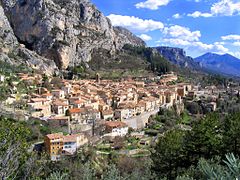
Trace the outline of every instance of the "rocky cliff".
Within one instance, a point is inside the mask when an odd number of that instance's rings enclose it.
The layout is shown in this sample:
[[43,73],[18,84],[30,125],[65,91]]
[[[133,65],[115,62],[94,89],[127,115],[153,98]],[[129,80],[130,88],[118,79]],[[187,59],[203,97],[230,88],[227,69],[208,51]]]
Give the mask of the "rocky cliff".
[[153,48],[156,49],[163,57],[167,59],[174,64],[179,65],[181,67],[185,67],[193,69],[200,69],[200,67],[198,63],[193,61],[195,60],[194,59],[186,55],[186,53],[183,49],[179,48],[167,47],[161,46],[163,47],[157,47]]
[[41,56],[42,56],[55,62],[59,69],[65,69],[70,66],[74,66],[82,63],[82,62],[86,63],[92,60],[92,54],[94,50],[101,49],[107,50],[110,55],[114,55],[118,51],[126,44],[130,44],[140,46],[145,46],[145,43],[127,30],[119,27],[114,28],[109,19],[104,16],[89,0],[8,0],[1,0],[1,2],[15,35],[20,43],[25,45],[27,49],[34,51]]
[[0,60],[13,65],[20,65],[22,64],[27,65],[33,69],[36,69],[46,73],[47,74],[53,74],[56,69],[55,63],[52,62],[48,60],[25,48],[24,45],[19,44],[19,43],[11,27],[2,7],[1,5],[0,7]]

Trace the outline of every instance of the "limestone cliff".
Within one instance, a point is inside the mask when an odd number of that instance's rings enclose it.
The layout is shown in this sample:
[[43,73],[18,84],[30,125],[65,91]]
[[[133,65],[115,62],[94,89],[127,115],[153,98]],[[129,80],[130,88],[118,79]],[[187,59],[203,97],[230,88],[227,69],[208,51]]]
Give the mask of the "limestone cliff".
[[175,64],[181,67],[195,69],[200,69],[200,68],[199,64],[194,61],[192,57],[186,55],[186,53],[183,49],[179,48],[169,47],[159,46],[161,47],[157,47],[153,48],[155,49],[165,58],[174,64]]
[[25,48],[24,45],[19,44],[18,40],[17,40],[5,14],[3,9],[1,5],[0,8],[0,61],[3,61],[13,65],[18,65],[22,64],[27,65],[33,69],[36,69],[47,74],[53,74],[56,69],[56,67],[54,63],[53,62],[49,62],[48,60]]
[[145,43],[127,30],[118,27],[114,28],[109,19],[104,16],[89,0],[10,0],[1,0],[1,1],[14,32],[19,42],[25,45],[30,50],[34,51],[38,54],[54,61],[59,69],[66,69],[67,67],[77,65],[83,62],[87,63],[91,60],[93,51],[97,49],[103,49],[108,51],[110,55],[114,55],[116,51],[119,51],[126,44],[130,44],[140,46],[145,46]]

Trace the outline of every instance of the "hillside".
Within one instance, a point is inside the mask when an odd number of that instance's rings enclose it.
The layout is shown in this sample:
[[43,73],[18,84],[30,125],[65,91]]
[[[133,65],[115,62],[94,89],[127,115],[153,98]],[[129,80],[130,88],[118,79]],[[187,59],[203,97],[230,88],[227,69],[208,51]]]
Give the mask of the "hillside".
[[229,54],[220,55],[212,53],[207,53],[203,55],[194,59],[195,61],[195,62],[199,63],[201,67],[213,72],[223,74],[225,75],[240,76],[240,70],[239,72],[240,66],[240,59],[237,58]]
[[136,77],[145,77],[154,73],[157,74],[162,74],[168,72],[175,68],[171,64],[158,53],[151,48],[143,46],[133,46],[129,44],[125,44],[122,50],[116,52],[114,56],[110,55],[106,50],[102,49],[95,50],[93,53],[93,59],[89,63],[90,68],[94,72],[100,72],[102,77],[111,78],[115,78],[131,76]]

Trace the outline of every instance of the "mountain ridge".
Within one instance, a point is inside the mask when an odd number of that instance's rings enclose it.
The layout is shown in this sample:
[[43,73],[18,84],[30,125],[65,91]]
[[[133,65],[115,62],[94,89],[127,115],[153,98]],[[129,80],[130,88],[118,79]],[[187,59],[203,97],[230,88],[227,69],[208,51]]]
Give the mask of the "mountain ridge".
[[240,70],[239,72],[240,66],[240,59],[237,58],[232,55],[228,54],[228,53],[220,55],[221,54],[212,53],[208,52],[196,58],[194,58],[194,61],[199,63],[202,68],[205,68],[211,71],[222,74],[236,76],[240,77]]
[[185,53],[184,49],[176,47],[160,46],[156,47],[152,47],[155,49],[164,57],[172,63],[181,67],[185,68],[189,68],[193,70],[200,70],[200,67],[198,63],[194,61],[195,60],[191,57],[186,55],[186,51]]

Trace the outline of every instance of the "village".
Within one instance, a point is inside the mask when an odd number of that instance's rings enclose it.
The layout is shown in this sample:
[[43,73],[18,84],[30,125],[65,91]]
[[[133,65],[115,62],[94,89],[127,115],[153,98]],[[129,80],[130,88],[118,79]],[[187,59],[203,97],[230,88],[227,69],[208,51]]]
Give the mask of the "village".
[[[216,100],[218,99],[219,93],[214,87],[209,87],[202,89],[198,86],[188,83],[177,83],[178,76],[173,73],[165,74],[160,77],[152,78],[151,80],[144,78],[136,80],[128,78],[117,81],[109,80],[101,80],[100,75],[96,73],[96,79],[84,80],[65,80],[67,79],[47,80],[50,83],[48,88],[43,86],[44,77],[40,75],[33,75],[20,73],[18,76],[21,82],[32,84],[34,82],[36,85],[35,91],[25,97],[27,105],[26,110],[28,116],[48,123],[49,127],[59,129],[59,132],[46,135],[44,139],[45,149],[50,155],[52,161],[60,160],[62,156],[75,154],[79,148],[86,144],[92,143],[93,144],[100,139],[106,138],[125,137],[131,129],[135,136],[145,137],[141,130],[149,125],[149,117],[158,113],[160,109],[174,109],[179,114],[184,111],[184,102],[190,103],[204,97],[207,99],[205,105],[210,111],[215,111],[217,108]],[[16,101],[16,96],[14,94],[6,99],[6,104],[14,104]],[[1,75],[1,82],[4,82],[4,77]]]

